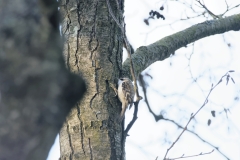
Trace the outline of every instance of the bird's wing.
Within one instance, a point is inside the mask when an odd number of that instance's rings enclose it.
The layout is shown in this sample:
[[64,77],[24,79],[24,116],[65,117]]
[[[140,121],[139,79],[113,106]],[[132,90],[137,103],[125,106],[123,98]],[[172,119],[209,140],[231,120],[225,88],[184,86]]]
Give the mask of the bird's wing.
[[134,89],[133,88],[132,84],[129,83],[125,81],[125,82],[122,83],[122,87],[124,95],[125,95],[125,99],[127,100],[128,104],[132,103],[133,102],[134,94],[133,94],[130,92]]

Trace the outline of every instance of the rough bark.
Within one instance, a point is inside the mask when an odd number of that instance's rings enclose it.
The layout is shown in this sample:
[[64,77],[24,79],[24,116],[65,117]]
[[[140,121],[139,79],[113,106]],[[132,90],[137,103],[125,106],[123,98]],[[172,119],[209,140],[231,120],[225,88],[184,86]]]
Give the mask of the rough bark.
[[[176,51],[176,50],[200,39],[217,34],[221,34],[225,32],[232,31],[239,31],[240,29],[240,14],[236,14],[238,15],[235,15],[220,19],[216,20],[206,21],[205,22],[194,25],[184,30],[171,35],[164,38],[152,44],[147,46],[140,46],[132,56],[132,59],[134,63],[134,66],[136,75],[138,75],[145,69],[152,64],[157,61],[161,61],[167,58]],[[123,66],[123,70],[122,73],[125,77],[131,77],[130,70],[129,65],[130,67],[130,60],[128,59],[124,62]]]
[[47,158],[48,153],[61,126],[66,116],[70,109],[79,99],[83,94],[85,90],[84,83],[79,77],[69,73],[65,68],[65,64],[62,54],[62,42],[59,33],[59,28],[57,4],[56,0],[42,0],[38,1],[28,0],[9,1],[4,0],[0,0],[0,17],[1,21],[0,26],[0,160],[42,160]]
[[[120,30],[109,14],[105,0],[60,0],[60,11],[63,17],[62,28],[62,33],[65,38],[64,53],[67,67],[70,71],[81,75],[85,79],[87,86],[87,92],[82,100],[75,107],[68,116],[66,121],[63,126],[60,133],[60,141],[61,159],[76,160],[109,159],[116,160],[120,160],[124,154],[122,154],[124,150],[121,140],[122,134],[122,127],[114,121],[120,113],[121,104],[114,95],[113,90],[109,87],[109,83],[113,83],[116,84],[116,78],[122,76],[120,72],[122,64],[122,39]],[[116,17],[123,16],[116,12],[116,5],[115,0],[110,2]]]

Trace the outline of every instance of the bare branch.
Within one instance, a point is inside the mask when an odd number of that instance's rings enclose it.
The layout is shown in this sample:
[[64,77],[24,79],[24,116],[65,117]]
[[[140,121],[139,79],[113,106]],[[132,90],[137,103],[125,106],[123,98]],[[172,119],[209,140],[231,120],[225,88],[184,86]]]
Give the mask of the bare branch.
[[[214,149],[218,151],[218,153],[219,153],[227,159],[229,159],[226,155],[219,150],[219,147],[214,146],[214,145],[209,142],[205,140],[196,133],[188,129],[185,130],[192,134],[198,138],[203,142],[214,148]],[[183,129],[185,128],[173,120],[165,118],[161,120],[165,120],[171,122],[177,126],[178,127],[182,129]]]
[[147,95],[146,86],[145,81],[144,83],[143,75],[140,74],[139,76],[139,80],[140,86],[142,86],[143,91],[144,95],[144,98],[150,113],[154,116],[156,122],[162,119],[163,119],[163,118],[162,114],[158,115],[155,114],[152,110],[149,104]]
[[139,101],[135,102],[134,103],[134,111],[133,118],[129,124],[128,125],[125,131],[124,132],[124,141],[128,135],[128,133],[131,128],[137,119],[138,118],[137,115],[138,111],[138,107]]
[[200,0],[197,0],[197,1],[209,14],[209,15],[213,17],[213,19],[220,18],[222,18],[222,15],[216,15],[209,10],[205,5],[200,2]]
[[173,160],[185,158],[188,158],[200,156],[208,154],[212,154],[210,153],[214,152],[214,148],[212,151],[204,153],[200,152],[202,153],[194,155],[186,156],[183,155],[180,157],[167,159],[165,160]]
[[[164,155],[164,160],[169,160],[166,157],[168,153],[171,149],[175,145],[182,135],[187,129],[187,127],[191,121],[200,111],[208,102],[208,99],[212,91],[221,83],[223,78],[226,77],[227,77],[227,81],[230,76],[229,73],[231,71],[229,71],[224,75],[223,75],[217,84],[213,86],[214,85],[212,85],[210,90],[204,102],[200,108],[194,113],[196,114],[191,114],[191,115],[188,122],[187,123],[183,130],[177,138],[167,150],[165,156]],[[233,72],[232,70],[231,72]]]
[[[146,85],[143,78],[143,75],[139,75],[139,79],[140,87],[141,85],[143,90],[144,96],[144,98],[150,113],[153,115],[156,121],[163,120],[168,121],[174,124],[179,128],[183,129],[186,128],[182,126],[173,120],[165,118],[162,114],[157,115],[152,111],[150,106],[148,102],[147,92],[146,87]],[[196,133],[188,129],[185,130],[192,134],[196,136],[198,138],[203,142],[214,148],[218,152],[227,159],[229,159],[226,155],[221,152],[218,147],[215,146],[209,142],[205,140]],[[229,72],[230,73],[235,71],[233,70],[231,70],[227,72]],[[220,78],[222,79],[225,75],[226,77],[228,73],[226,74],[222,77]],[[158,158],[157,156],[156,160]],[[213,83],[212,86],[213,88]],[[221,81],[220,79],[220,81],[218,83]]]

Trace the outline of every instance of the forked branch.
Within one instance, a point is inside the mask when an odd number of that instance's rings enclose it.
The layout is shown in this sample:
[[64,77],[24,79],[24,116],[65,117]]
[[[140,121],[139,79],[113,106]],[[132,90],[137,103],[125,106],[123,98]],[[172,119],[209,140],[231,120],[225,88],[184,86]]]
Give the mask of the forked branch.
[[183,130],[177,138],[167,150],[163,160],[174,160],[171,158],[166,158],[168,153],[173,147],[175,145],[182,135],[187,129],[187,127],[191,121],[200,111],[208,102],[208,99],[213,90],[221,83],[224,77],[226,77],[226,82],[227,80],[226,86],[228,83],[230,78],[234,84],[235,83],[233,79],[230,75],[229,73],[234,72],[234,70],[231,70],[229,71],[224,75],[221,78],[216,85],[214,85],[212,84],[211,88],[202,106],[197,110],[195,114],[192,113],[189,119],[189,120]]

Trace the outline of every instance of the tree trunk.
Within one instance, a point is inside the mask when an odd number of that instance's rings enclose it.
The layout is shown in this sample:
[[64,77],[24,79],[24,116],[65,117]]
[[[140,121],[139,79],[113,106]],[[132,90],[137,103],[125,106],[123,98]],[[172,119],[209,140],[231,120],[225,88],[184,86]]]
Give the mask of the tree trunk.
[[[109,14],[107,5],[105,0],[101,1],[95,0],[90,0],[86,1],[82,0],[60,0],[60,10],[63,17],[62,28],[62,33],[65,38],[64,53],[67,67],[73,72],[80,75],[84,78],[87,85],[87,92],[84,97],[71,111],[60,132],[60,138],[61,160],[70,159],[68,160],[106,159],[119,160],[124,157],[124,146],[122,142],[122,126],[115,121],[116,117],[120,114],[121,108],[121,104],[115,95],[114,91],[110,88],[109,83],[117,84],[117,78],[121,77],[122,59],[122,55],[123,41],[120,30]],[[117,6],[114,0],[111,0],[110,3],[116,18],[117,16],[120,20],[122,16],[116,10]]]

